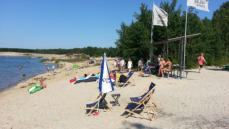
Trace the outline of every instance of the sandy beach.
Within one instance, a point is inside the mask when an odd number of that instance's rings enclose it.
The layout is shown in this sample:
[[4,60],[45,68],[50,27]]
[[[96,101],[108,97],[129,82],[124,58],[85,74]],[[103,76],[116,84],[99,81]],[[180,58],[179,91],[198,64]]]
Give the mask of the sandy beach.
[[[120,106],[113,106],[111,112],[101,112],[96,116],[87,116],[85,113],[85,108],[86,104],[93,102],[99,94],[98,86],[97,82],[82,83],[74,85],[69,84],[69,80],[74,77],[82,75],[84,73],[98,73],[100,70],[100,66],[90,66],[77,70],[72,69],[72,64],[68,63],[64,63],[61,69],[57,70],[58,74],[56,75],[51,75],[51,73],[47,73],[34,77],[23,83],[18,84],[17,86],[9,90],[0,93],[0,128],[3,129],[98,129],[155,129],[224,129],[229,128],[229,72],[213,67],[205,68],[201,73],[197,73],[195,69],[190,71],[187,79],[180,80],[172,78],[159,78],[155,76],[145,77],[139,77],[137,72],[134,74],[130,81],[130,85],[124,88],[119,88],[115,87],[115,91],[108,94],[106,99],[108,102],[113,101],[111,94],[118,93],[122,95],[119,100]],[[129,98],[138,96],[145,92],[149,86],[150,82],[154,82],[157,86],[152,99],[157,104],[158,110],[158,115],[156,119],[152,121],[131,117],[125,118],[121,115],[129,101]],[[29,83],[39,83],[39,78],[46,78],[45,83],[48,87],[33,94],[29,94],[27,90]],[[110,69],[113,69],[110,61],[109,65]],[[84,66],[84,62],[80,65]]]
[[13,52],[0,52],[0,56],[9,56],[22,57],[26,56],[33,57],[41,57],[45,59],[52,59],[52,57],[54,57],[58,59],[65,59],[68,57],[66,55],[62,54],[47,54],[33,53],[27,53]]

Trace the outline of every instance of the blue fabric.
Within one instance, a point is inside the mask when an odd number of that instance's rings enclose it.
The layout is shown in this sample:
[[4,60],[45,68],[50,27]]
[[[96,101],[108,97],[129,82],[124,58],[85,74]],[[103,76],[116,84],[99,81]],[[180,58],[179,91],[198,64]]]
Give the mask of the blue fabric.
[[89,108],[93,107],[98,103],[96,102],[90,104],[86,104],[86,107]]
[[128,74],[126,82],[130,79],[134,72],[129,72],[129,74]]
[[138,97],[131,97],[130,100],[134,102],[138,102],[143,98],[144,98],[147,93],[155,87],[155,83],[154,85],[153,81],[150,85],[150,86],[147,92],[142,95]]
[[[102,91],[102,79],[103,79],[103,71],[105,71],[103,70],[104,69],[104,56],[102,61],[102,64],[101,64],[100,80],[99,80],[99,92],[101,92]],[[105,56],[105,55],[104,55]]]
[[130,105],[129,103],[125,109],[129,109],[130,110],[136,108],[138,105],[134,103],[130,103]]
[[134,102],[139,102],[143,97],[144,99],[145,95],[149,92],[144,93],[142,96],[136,97],[131,97],[130,100]]
[[150,69],[149,71],[149,66],[145,66],[144,69],[144,73],[147,74],[151,74]]
[[148,90],[149,91],[155,87],[157,85],[154,83],[152,81]]

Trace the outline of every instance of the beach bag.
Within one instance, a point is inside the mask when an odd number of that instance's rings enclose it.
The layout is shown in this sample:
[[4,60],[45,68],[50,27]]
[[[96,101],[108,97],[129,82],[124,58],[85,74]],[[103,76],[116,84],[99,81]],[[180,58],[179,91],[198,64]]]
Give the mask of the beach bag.
[[126,82],[127,78],[125,75],[121,75],[119,79],[119,82]]

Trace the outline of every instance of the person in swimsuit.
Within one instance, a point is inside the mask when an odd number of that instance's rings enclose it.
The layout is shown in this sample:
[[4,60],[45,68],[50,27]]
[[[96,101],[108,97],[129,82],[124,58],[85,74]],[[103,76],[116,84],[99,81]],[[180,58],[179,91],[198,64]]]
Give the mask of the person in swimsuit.
[[158,76],[162,75],[161,74],[161,71],[164,67],[166,63],[165,62],[164,57],[163,59],[161,56],[159,65]]
[[170,72],[172,68],[172,62],[170,58],[168,56],[168,59],[164,66],[163,70],[162,68],[161,71],[162,77],[164,77],[164,73],[165,71]]
[[200,72],[203,67],[204,61],[207,65],[207,62],[204,57],[204,54],[202,52],[201,55],[196,59],[198,59],[199,69],[199,74]]

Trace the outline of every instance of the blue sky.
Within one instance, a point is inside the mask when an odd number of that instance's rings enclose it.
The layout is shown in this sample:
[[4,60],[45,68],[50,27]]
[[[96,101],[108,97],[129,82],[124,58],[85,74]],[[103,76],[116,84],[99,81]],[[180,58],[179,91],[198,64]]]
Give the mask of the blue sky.
[[[43,49],[46,48],[74,48],[91,46],[102,47],[115,47],[115,42],[118,38],[116,30],[120,28],[121,21],[128,24],[134,19],[133,14],[139,11],[140,3],[146,3],[151,9],[153,0],[0,0],[0,48],[39,48]],[[214,11],[219,8],[222,3],[229,0],[210,0],[209,5],[210,12],[198,11],[198,15],[202,18],[206,17],[211,18]],[[184,10],[186,9],[186,0],[177,0]],[[157,5],[162,1],[167,1],[165,0],[154,0]]]

